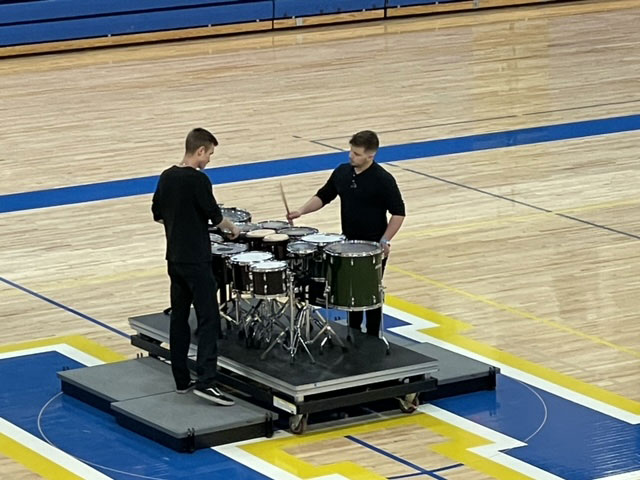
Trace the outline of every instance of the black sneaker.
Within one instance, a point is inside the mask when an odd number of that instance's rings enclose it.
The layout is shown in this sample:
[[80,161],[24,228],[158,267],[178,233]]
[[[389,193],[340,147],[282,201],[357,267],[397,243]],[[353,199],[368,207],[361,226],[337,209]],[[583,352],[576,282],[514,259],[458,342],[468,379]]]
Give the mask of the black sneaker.
[[190,380],[188,384],[185,388],[176,388],[176,392],[179,394],[185,394],[192,391],[195,387],[196,383],[195,380]]
[[235,404],[233,399],[225,395],[216,387],[210,387],[206,388],[196,388],[194,391],[195,395],[212,402],[220,405],[227,406],[231,406]]

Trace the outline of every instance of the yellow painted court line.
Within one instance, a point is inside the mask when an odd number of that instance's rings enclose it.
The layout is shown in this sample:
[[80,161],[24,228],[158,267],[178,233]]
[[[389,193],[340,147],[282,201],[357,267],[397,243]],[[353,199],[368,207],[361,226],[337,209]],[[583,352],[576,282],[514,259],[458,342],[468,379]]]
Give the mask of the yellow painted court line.
[[[0,453],[12,459],[45,478],[53,480],[83,480],[82,478],[18,442],[0,433]],[[126,357],[110,350],[95,342],[81,336],[64,336],[7,345],[0,345],[0,353],[17,352],[30,349],[60,344],[65,344],[105,362],[114,362],[124,360]]]
[[490,445],[491,441],[427,414],[416,413],[412,415],[405,415],[395,418],[371,422],[355,426],[345,427],[297,436],[268,440],[241,446],[245,451],[304,479],[333,474],[339,474],[351,480],[369,480],[386,478],[352,462],[345,461],[319,466],[308,463],[286,452],[286,449],[344,437],[348,435],[353,437],[372,432],[405,426],[419,426],[439,434],[448,440],[424,446],[456,462],[463,463],[468,467],[499,479],[510,480],[523,480],[531,478],[468,450],[483,445]]
[[27,468],[45,478],[55,480],[83,480],[81,477],[69,471],[52,461],[40,455],[16,441],[0,433],[0,452],[6,456],[13,459]]
[[458,294],[520,317],[529,319],[534,321],[588,340],[594,343],[602,345],[633,356],[640,359],[640,352],[636,350],[619,345],[594,335],[590,335],[556,321],[539,317],[525,311],[512,307],[508,306],[482,296],[474,294],[427,277],[392,265],[386,268],[411,277],[415,279]]
[[460,321],[392,296],[385,296],[385,302],[390,306],[437,324],[437,327],[427,328],[419,331],[432,337],[501,363],[599,401],[634,414],[640,414],[640,402],[633,400],[565,375],[549,368],[544,367],[511,354],[461,335],[462,332],[467,331],[473,327]]
[[7,345],[0,345],[0,353],[4,353],[25,350],[59,344],[66,344],[107,363],[125,360],[126,357],[111,350],[93,341],[81,336],[63,336],[56,337]]
[[[492,442],[459,427],[429,415],[420,413],[386,420],[376,421],[361,425],[339,428],[297,436],[262,441],[240,447],[249,453],[302,478],[312,478],[323,475],[338,474],[353,480],[376,479],[384,478],[352,462],[337,462],[329,465],[317,466],[304,461],[287,452],[287,449],[342,437],[349,435],[354,437],[374,431],[407,425],[420,425],[449,439],[448,441],[424,446],[456,462],[462,463],[467,467],[501,480],[522,480],[532,478],[470,451],[474,447],[491,444]],[[438,326],[419,330],[424,334],[535,376],[586,396],[634,414],[640,414],[640,403],[520,358],[516,356],[465,337],[460,334],[472,329],[472,325],[392,296],[386,296],[386,302],[389,306],[436,324]]]

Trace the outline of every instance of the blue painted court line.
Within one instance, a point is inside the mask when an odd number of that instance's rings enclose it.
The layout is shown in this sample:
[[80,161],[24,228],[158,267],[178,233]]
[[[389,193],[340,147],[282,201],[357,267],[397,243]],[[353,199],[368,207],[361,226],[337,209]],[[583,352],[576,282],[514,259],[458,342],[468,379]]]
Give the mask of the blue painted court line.
[[[640,130],[640,115],[624,116],[482,134],[399,145],[382,147],[376,157],[379,163],[393,162],[444,155],[541,143],[599,135]],[[0,213],[66,205],[153,193],[159,175],[150,176],[4,195],[0,196]],[[275,160],[215,168],[205,170],[214,184],[221,184],[329,170],[346,161],[346,152],[336,152],[305,157]]]
[[99,321],[70,307],[68,307],[58,302],[27,288],[13,282],[3,277],[0,277],[0,281],[42,300],[77,316],[109,330],[128,339],[131,337],[124,332],[111,326]]
[[633,425],[609,416],[532,386],[528,386],[503,374],[498,374],[496,390],[478,392],[432,401],[434,405],[493,430],[525,443],[527,445],[501,451],[505,454],[546,471],[566,480],[587,480],[633,472],[640,473],[640,425]]
[[445,478],[438,475],[433,471],[428,470],[404,459],[379,448],[355,437],[350,435],[347,435],[344,437],[360,445],[395,461],[409,467],[414,469],[418,473],[426,475],[437,480],[446,480]]

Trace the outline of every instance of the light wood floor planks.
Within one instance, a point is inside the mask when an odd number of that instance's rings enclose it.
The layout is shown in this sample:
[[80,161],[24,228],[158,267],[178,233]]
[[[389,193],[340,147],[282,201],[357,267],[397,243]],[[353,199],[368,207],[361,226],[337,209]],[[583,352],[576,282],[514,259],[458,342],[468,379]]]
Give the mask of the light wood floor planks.
[[[612,0],[549,5],[320,29],[2,60],[0,64],[0,195],[157,174],[181,158],[184,135],[194,126],[210,127],[221,140],[213,165],[231,165],[345,150],[350,134],[365,127],[379,132],[384,145],[388,145],[635,114],[640,105],[640,0]],[[397,177],[408,207],[408,217],[395,242],[385,280],[387,293],[470,324],[464,336],[621,396],[640,402],[640,325],[637,321],[640,261],[639,132],[632,132],[398,162],[385,166]],[[150,218],[150,195],[0,215],[0,276],[128,333],[127,317],[164,309],[169,304],[162,231]],[[137,353],[122,336],[0,282],[0,301],[3,311],[0,345],[75,333],[84,335],[130,357]],[[283,218],[277,178],[215,187],[220,202],[252,211],[255,221]],[[327,171],[284,179],[290,206],[299,206],[327,179]],[[339,230],[337,203],[301,222],[328,231]],[[0,472],[15,472],[11,478],[34,478],[8,459],[0,459]]]

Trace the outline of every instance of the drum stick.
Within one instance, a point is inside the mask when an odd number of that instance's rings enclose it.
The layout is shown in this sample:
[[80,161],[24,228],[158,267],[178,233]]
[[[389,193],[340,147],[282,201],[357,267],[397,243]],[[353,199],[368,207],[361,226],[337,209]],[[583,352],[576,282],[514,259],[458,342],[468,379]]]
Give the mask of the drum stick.
[[[286,198],[286,197],[282,183],[280,181],[280,189],[281,197],[285,207],[287,215],[289,215],[290,211]],[[293,221],[288,219],[288,222],[292,225],[293,225]]]

